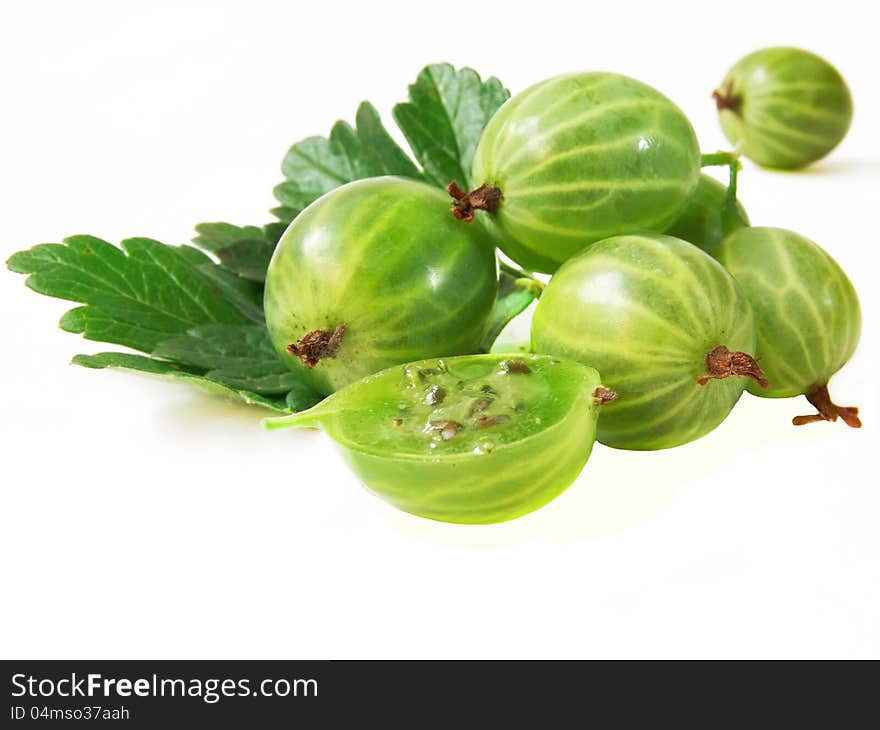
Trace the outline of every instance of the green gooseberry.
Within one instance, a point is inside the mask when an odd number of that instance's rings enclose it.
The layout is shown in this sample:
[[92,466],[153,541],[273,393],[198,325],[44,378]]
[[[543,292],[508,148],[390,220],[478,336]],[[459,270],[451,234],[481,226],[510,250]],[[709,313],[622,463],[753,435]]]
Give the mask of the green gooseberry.
[[275,348],[288,367],[301,373],[308,384],[319,393],[328,394],[371,373],[396,364],[433,356],[477,353],[497,289],[497,263],[493,243],[484,228],[466,225],[449,214],[448,199],[441,190],[418,182],[391,176],[351,182],[324,195],[300,214],[281,237],[268,268],[264,301],[266,321]]
[[838,417],[851,427],[860,427],[857,408],[836,406],[831,400],[827,387],[829,379],[851,358],[859,341],[861,322],[859,299],[851,282],[836,261],[820,246],[799,234],[779,228],[756,227],[741,229],[723,240],[716,256],[739,283],[751,303],[755,314],[758,334],[757,353],[771,386],[767,390],[748,389],[755,394],[767,397],[791,397],[803,394],[817,408],[818,414],[794,418],[795,426],[821,420],[836,421]]
[[612,236],[642,230],[664,230],[678,217],[696,187],[700,174],[701,158],[696,136],[687,118],[676,105],[649,85],[611,72],[572,73],[540,82],[508,100],[489,121],[476,148],[473,164],[473,178],[481,187],[466,194],[453,183],[449,188],[456,215],[470,221],[476,209],[486,210],[500,248],[517,263],[531,270],[550,273],[593,242]]
[[724,237],[733,231],[750,224],[747,213],[739,201],[731,202],[728,196],[728,188],[710,176],[702,174],[696,189],[679,218],[664,232],[668,235],[682,239],[697,246],[712,256]]
[[729,141],[738,147],[740,152],[758,164],[768,168],[795,169],[804,167],[826,155],[840,143],[849,129],[853,108],[850,92],[841,74],[823,58],[802,49],[790,47],[774,47],[760,50],[747,55],[732,67],[714,94],[722,128]]
[[549,357],[486,354],[427,360],[395,366],[347,386],[307,411],[265,421],[268,428],[321,427],[340,445],[349,465],[370,490],[400,509],[427,518],[456,523],[491,523],[513,519],[543,506],[564,491],[581,472],[594,444],[599,406],[614,399],[614,394],[601,385],[599,374],[590,367]]
[[613,447],[643,451],[678,446],[707,434],[724,420],[743,392],[747,377],[766,385],[763,373],[752,356],[757,341],[751,306],[735,281],[716,260],[690,243],[661,233],[613,237],[596,243],[561,267],[544,291],[535,310],[531,333],[533,351],[589,363],[603,373],[603,383],[621,396],[604,410],[598,426],[598,441]]

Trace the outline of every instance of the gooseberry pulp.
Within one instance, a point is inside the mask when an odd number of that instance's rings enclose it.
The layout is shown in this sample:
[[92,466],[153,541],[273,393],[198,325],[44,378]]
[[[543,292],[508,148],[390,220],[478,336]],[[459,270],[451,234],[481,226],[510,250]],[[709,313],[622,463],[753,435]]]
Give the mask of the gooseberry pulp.
[[722,422],[736,403],[749,377],[765,385],[763,372],[751,355],[757,339],[751,306],[735,281],[718,262],[694,245],[670,236],[649,234],[615,237],[596,243],[561,267],[544,291],[535,310],[531,333],[533,351],[589,363],[603,374],[603,383],[621,396],[602,411],[597,440],[612,447],[641,450],[673,447],[703,436]]
[[489,121],[475,151],[472,178],[481,186],[468,194],[451,185],[456,215],[469,220],[475,208],[487,210],[501,250],[518,263],[531,270],[552,273],[559,265],[594,241],[644,229],[661,231],[677,219],[698,183],[701,160],[695,132],[681,110],[658,91],[634,79],[613,73],[594,72],[565,75],[540,82],[508,100]]
[[371,491],[406,512],[441,521],[464,523],[490,523],[512,519],[543,506],[567,488],[583,469],[594,444],[598,409],[615,395],[601,385],[599,374],[590,367],[549,357],[486,354],[421,361],[388,369],[345,387],[308,411],[266,421],[267,428],[296,427],[321,427],[341,446],[350,466]]
[[321,197],[298,216],[281,237],[268,268],[264,302],[267,325],[276,350],[290,368],[303,374],[305,380],[318,392],[326,395],[364,376],[390,366],[427,357],[477,352],[497,290],[497,263],[493,244],[483,228],[467,225],[449,215],[448,199],[441,190],[410,180],[386,176],[349,183]]
[[746,211],[738,201],[731,201],[728,197],[728,188],[710,176],[702,173],[697,187],[679,218],[664,232],[668,235],[682,239],[697,246],[713,256],[725,236],[741,227],[749,225],[749,221]]
[[752,304],[756,319],[758,337],[757,352],[771,387],[765,390],[748,389],[757,395],[768,397],[791,397],[804,394],[817,409],[817,414],[794,418],[795,426],[821,420],[835,421],[839,417],[851,427],[860,427],[857,408],[836,406],[831,400],[827,387],[830,377],[850,359],[858,344],[861,327],[861,315],[858,297],[852,284],[837,262],[820,246],[799,234],[779,228],[757,227],[737,231],[723,241],[718,251],[718,259],[737,280]]
[[803,167],[825,156],[841,142],[849,128],[853,110],[850,92],[841,74],[823,58],[802,49],[789,47],[775,47],[756,51],[743,58],[731,68],[714,94],[722,128],[729,141],[744,155],[760,165],[770,168],[795,169]]

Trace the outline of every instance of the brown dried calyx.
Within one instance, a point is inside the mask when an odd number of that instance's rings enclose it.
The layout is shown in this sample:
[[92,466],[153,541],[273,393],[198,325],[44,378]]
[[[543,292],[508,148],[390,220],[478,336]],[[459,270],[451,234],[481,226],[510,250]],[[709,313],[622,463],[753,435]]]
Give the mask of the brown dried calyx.
[[860,428],[862,424],[858,416],[858,407],[851,407],[839,406],[832,403],[826,384],[805,395],[809,402],[816,407],[818,413],[804,416],[798,416],[792,419],[792,423],[797,426],[820,421],[828,421],[835,422],[839,418],[847,425],[853,428]]
[[343,324],[336,327],[335,331],[331,332],[325,329],[316,329],[309,332],[296,342],[287,346],[287,351],[292,355],[299,358],[302,364],[308,368],[314,368],[322,359],[334,357],[340,347],[347,326]]
[[497,212],[503,196],[500,188],[485,184],[468,193],[462,191],[456,182],[452,180],[446,188],[447,192],[453,199],[453,213],[455,217],[466,222],[472,222],[475,210],[483,210],[493,214]]
[[720,89],[713,91],[712,97],[715,101],[718,111],[726,109],[738,114],[741,110],[742,100],[741,96],[733,92],[732,82],[728,82]]
[[696,378],[699,385],[705,385],[714,379],[722,379],[732,376],[752,377],[764,390],[770,386],[766,378],[756,359],[744,352],[733,352],[723,345],[718,345],[707,354],[706,361],[707,373]]
[[604,405],[618,399],[618,393],[604,386],[598,386],[593,393],[593,398],[598,405]]

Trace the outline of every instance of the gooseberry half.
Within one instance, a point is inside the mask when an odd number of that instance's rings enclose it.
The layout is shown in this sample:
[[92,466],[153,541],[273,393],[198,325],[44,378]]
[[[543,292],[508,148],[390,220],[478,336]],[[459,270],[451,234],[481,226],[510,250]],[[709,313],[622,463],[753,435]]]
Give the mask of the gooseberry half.
[[566,489],[582,470],[594,444],[599,407],[613,400],[614,394],[602,386],[598,372],[579,363],[532,355],[515,356],[487,354],[427,360],[393,367],[345,387],[308,411],[266,421],[267,428],[298,427],[322,427],[340,446],[350,466],[371,491],[404,511],[436,520],[463,523],[490,523],[512,519],[541,507]]

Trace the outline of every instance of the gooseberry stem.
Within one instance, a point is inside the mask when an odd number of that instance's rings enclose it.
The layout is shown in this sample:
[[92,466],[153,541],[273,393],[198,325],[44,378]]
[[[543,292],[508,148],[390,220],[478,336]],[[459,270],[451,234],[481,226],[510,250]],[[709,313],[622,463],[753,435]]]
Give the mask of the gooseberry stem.
[[712,153],[705,153],[701,154],[701,167],[714,166],[730,166],[734,165],[739,166],[739,154],[729,151],[719,151]]
[[500,189],[485,183],[469,193],[465,193],[458,185],[456,181],[451,181],[446,188],[448,193],[453,199],[453,215],[461,221],[470,222],[474,219],[474,210],[484,210],[491,214],[495,214],[499,208],[503,195]]
[[725,345],[718,345],[708,353],[705,360],[707,373],[698,377],[696,382],[703,387],[713,379],[724,379],[731,376],[751,377],[764,389],[769,388],[769,383],[766,378],[756,359],[747,353],[739,351],[730,351]]
[[520,287],[528,290],[536,299],[540,297],[545,287],[544,283],[534,277],[532,273],[521,269],[505,262],[499,261],[499,267],[500,271],[509,275],[513,278],[515,284]]
[[798,426],[820,421],[826,421],[835,422],[839,418],[847,425],[852,428],[860,428],[862,424],[858,416],[859,408],[853,407],[837,406],[831,399],[826,384],[819,387],[804,396],[817,410],[817,414],[793,417],[792,424]]
[[701,155],[701,167],[714,166],[727,166],[729,170],[729,180],[722,214],[725,231],[733,230],[743,225],[747,225],[739,211],[737,199],[738,174],[742,167],[738,154],[734,152],[721,151]]
[[301,363],[308,368],[314,368],[322,359],[334,357],[341,345],[346,328],[346,324],[341,324],[332,332],[326,329],[320,328],[310,331],[296,342],[288,345],[286,349],[290,354],[300,359]]

